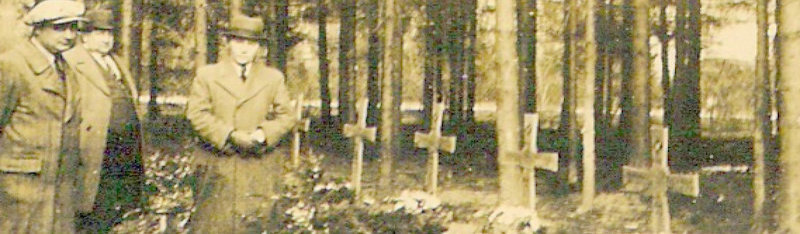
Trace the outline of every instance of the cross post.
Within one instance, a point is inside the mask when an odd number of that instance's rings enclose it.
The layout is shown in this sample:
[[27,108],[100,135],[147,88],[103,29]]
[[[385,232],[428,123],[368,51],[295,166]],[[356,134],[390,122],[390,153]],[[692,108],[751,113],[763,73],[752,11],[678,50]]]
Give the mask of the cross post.
[[300,157],[301,135],[302,132],[308,132],[310,127],[310,123],[309,119],[303,117],[303,113],[304,95],[300,94],[296,101],[294,112],[294,124],[292,128],[293,137],[292,146],[292,151],[291,155],[293,168],[297,168],[299,165]]
[[426,178],[426,186],[425,188],[428,193],[435,194],[438,188],[438,176],[439,152],[440,150],[452,153],[455,151],[456,145],[456,138],[452,136],[442,136],[441,129],[444,109],[445,107],[444,103],[436,102],[433,106],[431,114],[432,115],[429,133],[416,132],[414,138],[414,143],[417,148],[425,148],[428,152],[429,157]]
[[654,233],[670,233],[670,216],[668,202],[667,192],[670,191],[689,196],[695,197],[699,196],[699,177],[697,173],[677,174],[670,173],[667,162],[668,152],[668,129],[660,126],[653,126],[650,130],[653,136],[659,136],[653,138],[653,146],[651,164],[651,168],[641,168],[629,166],[623,166],[623,190],[630,192],[639,192],[651,198],[651,231]]
[[539,152],[537,144],[538,131],[539,121],[538,114],[532,113],[524,115],[524,134],[523,139],[524,143],[523,148],[519,151],[509,153],[523,170],[527,172],[528,186],[528,205],[534,212],[536,208],[536,194],[535,171],[537,169],[543,169],[555,172],[558,170],[558,160],[559,156],[557,153],[547,152]]
[[343,132],[346,137],[353,139],[354,145],[355,158],[352,164],[352,179],[351,183],[353,183],[355,193],[357,198],[361,199],[361,185],[363,165],[364,139],[374,143],[376,136],[376,127],[368,127],[366,123],[368,99],[365,98],[360,100],[356,104],[357,118],[355,124],[345,124],[343,128]]

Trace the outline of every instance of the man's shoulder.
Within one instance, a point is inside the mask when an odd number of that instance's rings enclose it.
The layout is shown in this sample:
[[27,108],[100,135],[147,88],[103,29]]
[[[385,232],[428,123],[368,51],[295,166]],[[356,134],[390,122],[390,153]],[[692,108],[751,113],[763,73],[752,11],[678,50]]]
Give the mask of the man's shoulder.
[[257,70],[260,70],[261,76],[265,76],[268,80],[273,81],[277,81],[282,82],[285,80],[285,76],[283,72],[278,69],[274,67],[259,63],[259,64],[255,65],[261,67]]
[[62,53],[65,59],[69,62],[72,60],[77,59],[87,59],[89,55],[88,51],[82,46],[81,45],[77,45],[72,48]]

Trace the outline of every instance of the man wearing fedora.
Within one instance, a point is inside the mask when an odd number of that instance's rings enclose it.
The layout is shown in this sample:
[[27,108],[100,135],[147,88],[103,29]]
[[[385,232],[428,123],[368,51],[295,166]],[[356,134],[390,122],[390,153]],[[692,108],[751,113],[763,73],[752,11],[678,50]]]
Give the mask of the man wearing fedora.
[[142,207],[142,191],[144,183],[141,153],[140,120],[142,111],[138,108],[138,90],[129,69],[112,51],[114,46],[113,23],[113,13],[105,8],[87,11],[86,17],[89,22],[80,34],[80,43],[72,49],[64,53],[66,60],[76,71],[82,101],[80,106],[82,115],[80,142],[82,164],[78,171],[79,179],[79,211],[83,213],[81,231],[106,233],[116,224],[120,222],[124,213]]
[[64,0],[47,0],[34,5],[24,17],[24,22],[33,29],[29,38],[12,49],[0,55],[0,233],[74,233],[76,168],[80,162],[78,151],[79,97],[74,71],[67,66],[61,53],[74,46],[79,21],[83,21],[84,5],[76,1]]
[[186,111],[186,116],[204,143],[200,150],[196,151],[195,161],[207,169],[199,187],[200,197],[196,213],[191,222],[193,230],[199,233],[239,233],[251,231],[249,222],[269,214],[272,203],[270,197],[274,194],[285,157],[284,150],[275,150],[275,146],[290,129],[289,100],[284,76],[279,70],[266,66],[259,59],[264,50],[261,44],[265,38],[263,34],[264,26],[262,20],[237,14],[231,20],[230,26],[225,33],[225,43],[229,53],[217,63],[199,68],[192,84]]

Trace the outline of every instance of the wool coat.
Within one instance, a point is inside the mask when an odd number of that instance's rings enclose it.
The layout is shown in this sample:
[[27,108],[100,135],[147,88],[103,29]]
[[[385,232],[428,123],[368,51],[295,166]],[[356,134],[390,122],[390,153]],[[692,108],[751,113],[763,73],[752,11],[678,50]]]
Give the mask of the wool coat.
[[[95,61],[83,45],[78,45],[64,53],[64,57],[77,73],[77,81],[80,88],[82,121],[81,125],[80,146],[82,164],[78,172],[79,178],[78,188],[80,201],[79,208],[80,212],[88,212],[92,210],[98,191],[104,153],[106,149],[107,137],[112,108],[111,90],[106,78],[110,74],[102,69],[99,64]],[[145,110],[138,102],[138,89],[127,65],[119,62],[119,57],[112,56],[121,74],[121,78],[128,88],[134,104],[137,108],[137,117],[141,123],[144,116]]]
[[74,233],[74,186],[76,179],[75,170],[79,162],[78,155],[78,125],[80,121],[78,88],[76,84],[74,71],[68,68],[62,69],[67,77],[62,81],[53,64],[43,52],[30,41],[18,44],[15,48],[0,55],[0,233]]
[[206,169],[200,183],[200,197],[196,215],[192,220],[193,230],[199,233],[237,233],[246,232],[242,217],[252,217],[263,215],[269,208],[270,198],[280,177],[281,163],[285,161],[286,154],[281,150],[274,150],[269,153],[254,155],[233,152],[228,141],[229,136],[235,129],[250,132],[260,129],[264,131],[266,138],[264,147],[271,148],[275,147],[284,135],[291,130],[292,118],[290,114],[289,98],[284,76],[279,70],[258,63],[254,63],[244,82],[237,72],[235,63],[230,59],[225,59],[218,63],[199,68],[191,86],[191,93],[187,104],[186,115],[200,138],[211,147],[198,149],[193,160]]

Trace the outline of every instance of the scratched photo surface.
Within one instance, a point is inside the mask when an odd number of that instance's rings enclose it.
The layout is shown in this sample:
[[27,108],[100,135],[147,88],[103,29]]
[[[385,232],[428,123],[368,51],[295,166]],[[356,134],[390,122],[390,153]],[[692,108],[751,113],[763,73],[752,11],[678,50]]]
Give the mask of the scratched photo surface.
[[[792,233],[800,232],[800,159],[800,127],[796,124],[800,85],[795,78],[800,72],[800,28],[794,16],[800,13],[800,0],[380,0],[1,0],[0,11],[0,233],[76,232],[149,233]],[[50,113],[64,116],[62,127],[31,135],[22,130],[29,119],[49,124]],[[48,44],[47,31],[74,33],[67,51],[54,51]],[[66,70],[61,80],[26,75],[18,69],[36,70],[35,61],[56,71]],[[43,138],[58,142],[52,154],[27,154]],[[68,128],[73,111],[80,127],[73,131]],[[22,161],[43,163],[42,170],[32,170]],[[78,14],[65,29],[59,25],[73,13]],[[68,150],[75,135],[79,153]],[[45,191],[25,200],[23,195],[38,190]],[[60,186],[62,181],[74,181],[75,188]],[[49,170],[61,171],[50,182]],[[56,105],[46,95],[63,98]],[[40,107],[54,112],[37,112]]]

